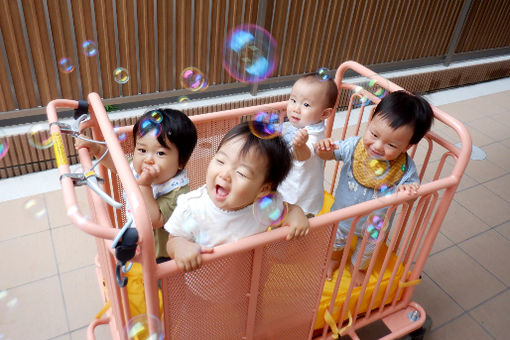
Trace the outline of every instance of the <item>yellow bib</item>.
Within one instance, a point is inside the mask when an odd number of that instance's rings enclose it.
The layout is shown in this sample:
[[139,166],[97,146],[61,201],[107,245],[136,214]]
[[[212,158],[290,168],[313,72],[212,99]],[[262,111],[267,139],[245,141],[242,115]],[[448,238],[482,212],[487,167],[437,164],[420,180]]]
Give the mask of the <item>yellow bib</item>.
[[400,181],[406,169],[407,159],[407,153],[400,154],[395,160],[389,161],[371,158],[364,146],[363,139],[360,138],[355,148],[353,156],[353,163],[352,167],[353,175],[357,182],[366,187],[377,189],[383,185],[390,186],[394,185]]

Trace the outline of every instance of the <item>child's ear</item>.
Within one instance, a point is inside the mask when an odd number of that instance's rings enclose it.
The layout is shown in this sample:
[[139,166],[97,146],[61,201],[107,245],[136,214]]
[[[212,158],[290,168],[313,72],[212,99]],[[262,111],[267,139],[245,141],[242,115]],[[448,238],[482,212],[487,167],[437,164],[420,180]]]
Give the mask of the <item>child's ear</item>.
[[326,109],[322,111],[321,118],[321,120],[324,120],[328,118],[334,111],[334,109],[332,108],[326,108]]
[[263,196],[268,194],[273,191],[272,188],[272,184],[268,182],[269,183],[264,183],[261,187],[259,193],[260,196]]
[[407,152],[412,146],[413,148],[414,144],[410,144],[406,147],[405,152]]

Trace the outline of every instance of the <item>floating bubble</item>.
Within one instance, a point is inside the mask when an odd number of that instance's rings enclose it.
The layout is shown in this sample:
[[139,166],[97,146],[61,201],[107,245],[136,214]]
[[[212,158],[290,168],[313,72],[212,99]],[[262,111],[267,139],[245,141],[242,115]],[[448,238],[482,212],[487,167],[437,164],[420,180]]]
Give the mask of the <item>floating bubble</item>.
[[226,71],[233,77],[239,81],[246,83],[257,83],[265,79],[271,75],[275,69],[278,60],[277,45],[275,40],[268,31],[258,26],[251,24],[245,24],[237,27],[230,32],[224,44],[223,51],[223,65]]
[[185,88],[194,91],[205,90],[208,86],[207,78],[202,71],[195,67],[187,67],[182,71],[181,76],[181,85]]
[[388,93],[389,83],[385,78],[377,79],[375,74],[368,77],[358,84],[353,91],[353,107],[367,106],[373,104],[377,104],[378,101],[374,102],[372,97],[376,97],[380,99],[384,98]]
[[381,198],[389,196],[394,193],[397,192],[396,187],[396,186],[389,184],[381,184],[374,190],[374,194],[376,197],[377,198]]
[[46,215],[46,208],[43,200],[39,199],[31,199],[27,201],[26,201],[24,206],[25,210],[29,215],[38,219],[40,219]]
[[40,150],[45,149],[51,148],[54,142],[50,132],[47,124],[43,123],[39,123],[31,126],[29,130],[28,139],[30,145],[35,148]]
[[163,114],[158,110],[154,110],[150,112],[151,118],[153,120],[157,123],[159,124],[160,123],[163,121]]
[[276,192],[272,192],[268,194],[263,196],[257,197],[255,201],[253,206],[253,210],[254,216],[257,221],[263,225],[266,225],[270,227],[276,227],[280,225],[287,214],[288,210],[287,205],[283,200],[280,194]]
[[87,40],[82,43],[82,50],[85,55],[85,56],[90,57],[97,55],[97,46],[95,42],[91,40]]
[[270,139],[275,137],[281,135],[282,129],[282,125],[278,114],[271,112],[264,112],[262,111],[257,113],[253,120],[249,121],[249,126],[252,133],[256,136],[263,139]]
[[150,118],[148,118],[143,120],[140,124],[139,134],[143,137],[144,136],[148,134],[150,134],[154,136],[154,137],[158,137],[161,133],[161,125],[155,121]]
[[114,77],[114,81],[118,83],[119,84],[124,84],[128,82],[130,78],[128,70],[122,67],[119,67],[115,69],[113,73]]
[[127,136],[127,134],[126,133],[122,133],[120,132],[120,128],[116,126],[113,130],[114,130],[114,131],[117,135],[120,142],[122,142],[126,140]]
[[6,155],[9,148],[8,140],[7,139],[5,134],[3,130],[0,130],[0,160]]
[[367,220],[364,226],[364,234],[366,233],[368,237],[368,242],[377,242],[384,234],[387,223],[385,223],[384,216],[382,213],[375,213],[375,212],[368,215]]
[[65,73],[69,73],[73,71],[75,67],[75,66],[70,58],[64,57],[60,59],[58,63],[58,66],[61,72]]
[[184,105],[188,105],[186,104],[191,100],[186,96],[181,96],[178,98],[178,102]]
[[[128,321],[125,327],[125,332],[127,336],[127,339],[146,340],[162,340],[164,337],[163,327],[160,319],[153,315],[140,314],[128,320]],[[149,325],[149,319],[154,328],[152,332],[151,331]]]
[[318,69],[316,73],[318,78],[322,81],[326,81],[330,79],[329,71],[327,68],[323,67],[322,67]]

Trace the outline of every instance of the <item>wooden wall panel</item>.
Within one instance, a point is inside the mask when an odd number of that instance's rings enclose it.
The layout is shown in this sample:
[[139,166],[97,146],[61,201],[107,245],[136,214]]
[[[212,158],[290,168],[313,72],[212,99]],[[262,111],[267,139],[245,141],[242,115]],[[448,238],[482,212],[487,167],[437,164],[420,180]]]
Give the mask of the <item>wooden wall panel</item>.
[[119,59],[119,64],[115,67],[123,67],[129,72],[129,81],[121,85],[122,91],[122,96],[127,96],[136,95],[139,93],[138,89],[139,83],[137,74],[138,74],[137,52],[135,26],[135,15],[134,2],[129,0],[116,0],[117,20],[118,41]]

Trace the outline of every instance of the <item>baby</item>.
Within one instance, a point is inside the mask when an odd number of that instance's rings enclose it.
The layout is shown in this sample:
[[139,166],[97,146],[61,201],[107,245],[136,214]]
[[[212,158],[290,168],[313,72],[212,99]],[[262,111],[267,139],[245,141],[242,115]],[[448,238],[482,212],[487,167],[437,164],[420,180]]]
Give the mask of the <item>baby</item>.
[[[151,219],[154,232],[156,260],[159,263],[169,259],[166,249],[168,234],[162,227],[173,212],[179,195],[189,192],[188,179],[185,167],[197,142],[197,134],[194,124],[184,113],[171,109],[158,109],[147,112],[139,119],[133,127],[133,137],[135,145],[133,157],[129,160],[131,168],[139,186]],[[105,151],[105,145],[77,139],[75,145],[76,149],[87,148],[92,156],[99,158]],[[100,162],[115,173],[115,167],[109,153]],[[132,211],[127,203],[125,215],[130,216]]]
[[[292,157],[282,138],[278,136],[268,139],[260,138],[251,133],[249,124],[259,125],[264,123],[254,121],[241,123],[230,130],[223,138],[215,155],[208,166],[205,185],[178,198],[176,209],[164,227],[170,234],[166,248],[171,258],[176,260],[178,267],[186,272],[196,269],[201,265],[201,253],[212,252],[212,247],[237,240],[267,230],[268,225],[254,219],[253,204],[256,198],[275,191],[290,169]],[[288,212],[281,223],[290,227],[287,236],[288,240],[308,234],[309,228],[308,220],[301,209],[297,205],[288,204]],[[259,131],[264,131],[264,127],[255,127]]]
[[323,160],[316,155],[313,145],[325,137],[325,129],[324,120],[335,112],[334,108],[338,94],[337,86],[332,79],[323,80],[315,72],[299,78],[293,85],[287,107],[288,122],[283,123],[282,135],[294,156],[293,164],[288,176],[278,188],[285,201],[300,206],[308,216],[317,215],[321,210],[324,198],[323,179]]
[[[398,192],[416,193],[419,187],[419,176],[414,162],[407,154],[407,150],[412,146],[418,143],[431,127],[433,119],[433,110],[426,100],[403,91],[396,91],[383,98],[377,106],[362,138],[358,136],[335,142],[331,139],[324,139],[315,145],[316,152],[323,160],[330,160],[334,159],[343,161],[340,178],[335,194],[335,199],[332,210],[336,210],[370,200],[387,187],[396,186]],[[332,258],[328,270],[328,278],[331,278],[332,272],[338,267],[351,225],[352,219],[339,222]],[[360,270],[365,271],[368,265],[376,243],[367,243],[361,259]],[[356,226],[355,235],[362,237],[363,227],[366,223],[367,217],[360,219]],[[357,242],[351,261],[354,266],[359,255],[359,247],[361,242]],[[379,164],[382,169],[382,173],[372,167]],[[385,215],[387,208],[377,212]]]

